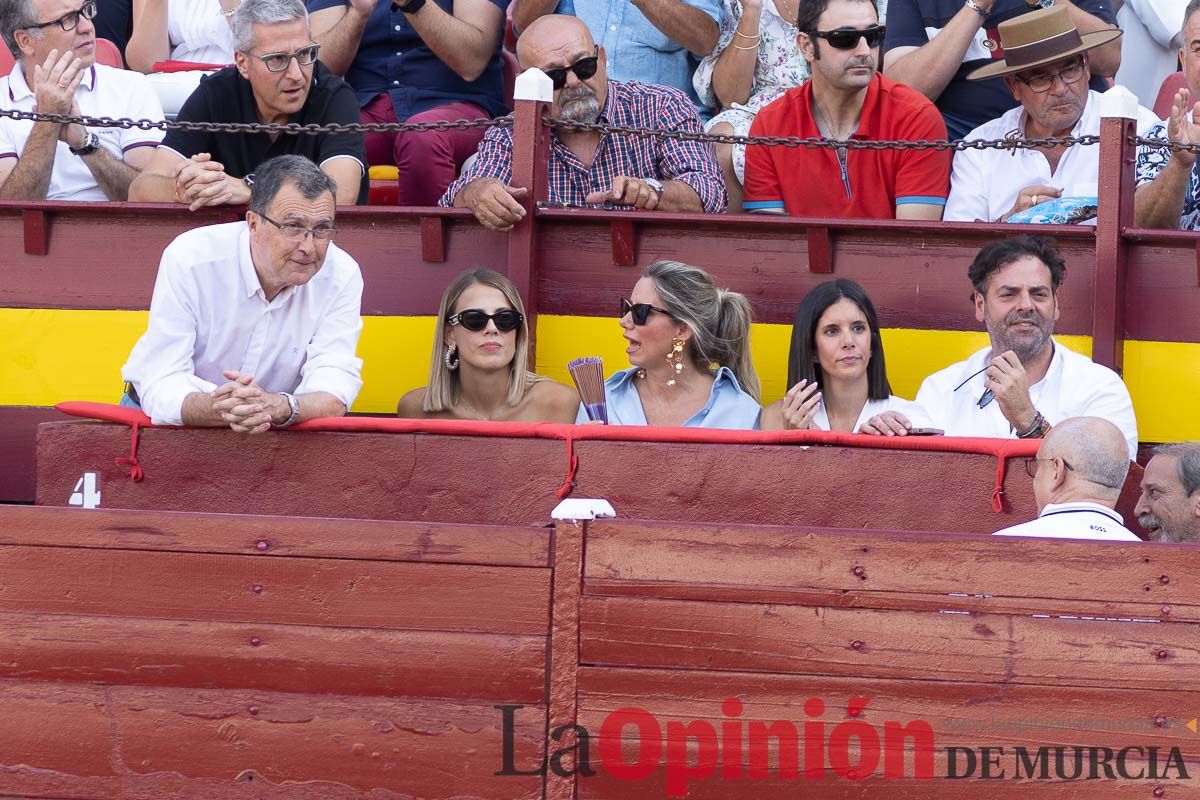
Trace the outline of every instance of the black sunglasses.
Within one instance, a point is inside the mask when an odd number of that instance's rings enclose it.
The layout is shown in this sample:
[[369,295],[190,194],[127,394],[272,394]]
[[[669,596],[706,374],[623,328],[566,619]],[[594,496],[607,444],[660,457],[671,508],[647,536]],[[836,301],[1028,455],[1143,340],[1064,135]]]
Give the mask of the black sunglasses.
[[474,332],[484,331],[489,321],[493,321],[498,331],[507,333],[515,330],[520,327],[524,320],[523,314],[511,309],[505,309],[489,314],[479,309],[468,309],[448,317],[447,322],[451,325],[459,325],[468,330]]
[[98,8],[95,0],[89,0],[78,10],[70,12],[58,18],[47,22],[32,25],[27,29],[42,29],[53,26],[58,25],[65,31],[73,31],[77,26],[80,18],[91,20],[96,16]]
[[623,317],[627,314],[631,315],[633,321],[635,325],[639,326],[646,325],[650,312],[655,311],[670,316],[670,312],[665,309],[646,303],[633,304],[629,299],[622,298],[621,303],[621,311],[620,316]]
[[568,71],[573,72],[580,81],[592,78],[596,74],[598,67],[598,45],[596,45],[594,55],[580,59],[570,66],[543,70],[545,74],[550,78],[555,91],[561,90],[566,84]]
[[870,48],[876,48],[883,42],[887,26],[881,25],[874,25],[864,29],[842,28],[830,31],[811,31],[808,35],[826,40],[832,48],[843,50],[849,50],[856,47],[860,38],[865,38]]

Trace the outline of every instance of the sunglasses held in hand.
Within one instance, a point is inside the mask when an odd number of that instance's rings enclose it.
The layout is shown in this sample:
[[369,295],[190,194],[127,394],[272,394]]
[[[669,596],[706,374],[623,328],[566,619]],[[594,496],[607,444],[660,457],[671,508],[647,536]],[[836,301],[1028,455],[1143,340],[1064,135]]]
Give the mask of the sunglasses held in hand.
[[489,314],[479,309],[469,309],[450,316],[446,321],[451,325],[460,325],[471,332],[479,332],[485,329],[489,321],[493,321],[498,331],[507,333],[516,330],[525,320],[522,314],[512,309],[505,309]]
[[865,38],[868,46],[873,49],[879,46],[883,41],[887,26],[881,25],[874,25],[864,29],[841,28],[830,31],[813,31],[809,33],[810,36],[823,39],[832,47],[839,50],[851,50],[857,46],[860,38]]

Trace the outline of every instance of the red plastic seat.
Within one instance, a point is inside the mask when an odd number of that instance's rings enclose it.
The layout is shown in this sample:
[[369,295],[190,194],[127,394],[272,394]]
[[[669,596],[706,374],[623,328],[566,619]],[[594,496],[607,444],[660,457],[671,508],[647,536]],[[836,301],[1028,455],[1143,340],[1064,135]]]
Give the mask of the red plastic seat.
[[[1153,108],[1154,113],[1161,119],[1167,119],[1171,110],[1176,92],[1180,89],[1188,88],[1186,77],[1181,70],[1168,75],[1162,83]],[[1192,98],[1193,101],[1200,98]]]
[[0,49],[0,74],[7,76],[12,70],[15,65],[15,60],[12,55],[7,46],[2,46]]
[[123,56],[116,44],[109,40],[97,37],[96,44],[95,58],[96,62],[107,66],[119,69],[124,69],[125,67]]
[[504,91],[505,103],[511,111],[514,107],[514,103],[515,81],[520,71],[519,63],[515,55],[511,52],[507,50],[502,50],[504,85]]

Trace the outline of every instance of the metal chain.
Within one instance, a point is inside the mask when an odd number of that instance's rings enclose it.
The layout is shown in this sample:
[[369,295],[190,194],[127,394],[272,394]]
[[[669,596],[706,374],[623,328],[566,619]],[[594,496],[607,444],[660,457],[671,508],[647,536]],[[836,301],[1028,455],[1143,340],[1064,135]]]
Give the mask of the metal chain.
[[1146,146],[1158,149],[1167,149],[1173,152],[1181,152],[1185,151],[1195,154],[1200,154],[1200,144],[1196,143],[1182,143],[1168,140],[1142,137],[1136,137],[1133,141],[1136,146]]

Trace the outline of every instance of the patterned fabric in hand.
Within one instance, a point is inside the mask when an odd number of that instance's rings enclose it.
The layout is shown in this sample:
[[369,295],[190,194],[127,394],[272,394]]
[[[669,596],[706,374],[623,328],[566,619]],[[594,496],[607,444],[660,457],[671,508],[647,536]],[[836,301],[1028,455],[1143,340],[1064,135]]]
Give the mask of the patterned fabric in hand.
[[1094,219],[1098,210],[1098,197],[1070,197],[1054,198],[1018,212],[1007,219],[1007,223],[1030,224],[1075,224]]

